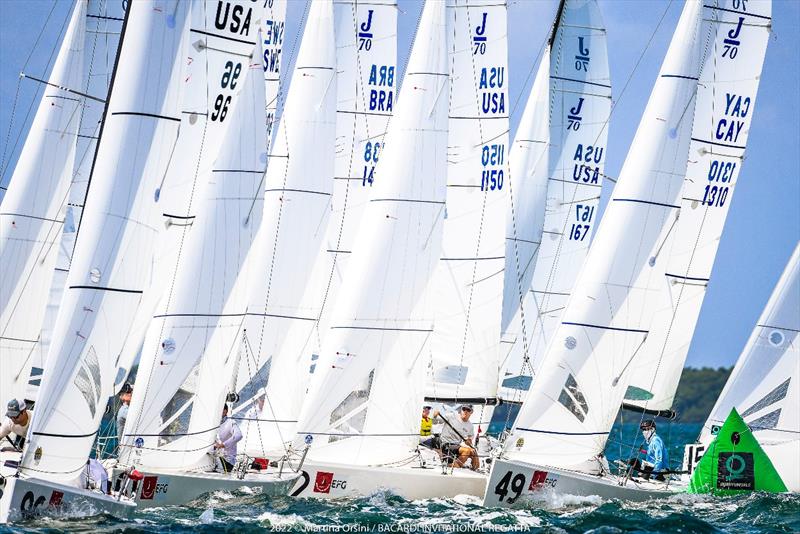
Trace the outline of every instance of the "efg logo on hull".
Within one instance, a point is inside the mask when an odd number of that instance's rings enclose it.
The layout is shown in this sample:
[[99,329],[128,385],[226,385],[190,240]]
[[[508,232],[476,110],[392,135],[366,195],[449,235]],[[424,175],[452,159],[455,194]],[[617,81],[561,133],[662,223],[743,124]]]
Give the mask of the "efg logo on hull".
[[316,474],[313,490],[314,493],[321,493],[326,494],[330,493],[331,489],[346,489],[347,481],[334,479],[334,473],[330,472],[323,472],[321,471]]

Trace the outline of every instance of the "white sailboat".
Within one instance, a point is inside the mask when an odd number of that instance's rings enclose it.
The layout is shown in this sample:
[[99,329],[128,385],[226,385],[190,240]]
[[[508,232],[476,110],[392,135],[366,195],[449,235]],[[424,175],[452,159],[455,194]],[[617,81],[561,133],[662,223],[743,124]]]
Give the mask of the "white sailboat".
[[411,499],[480,492],[486,477],[463,469],[444,476],[440,467],[428,466],[417,451],[419,436],[419,410],[424,396],[424,347],[432,331],[432,295],[425,292],[440,256],[446,192],[447,108],[449,85],[445,2],[430,1],[425,3],[399,98],[377,169],[369,205],[365,208],[360,229],[314,375],[297,426],[296,451],[308,448],[303,478],[291,495],[324,498],[370,494],[383,486]]
[[[544,53],[523,120],[542,120],[547,130],[531,134],[530,130],[544,127],[528,123],[525,130],[518,131],[519,153],[512,154],[512,165],[518,156],[528,159],[530,177],[523,175],[521,180],[512,179],[515,200],[518,204],[509,215],[507,234],[506,275],[503,335],[508,350],[505,358],[501,394],[504,400],[521,401],[543,359],[548,343],[559,322],[589,248],[599,209],[600,192],[603,184],[605,159],[611,103],[611,93],[605,29],[600,12],[595,3],[564,1],[560,5],[549,43]],[[508,275],[515,273],[518,264],[521,272],[516,279]],[[528,111],[536,105],[544,107]]]
[[442,253],[429,287],[434,304],[434,328],[426,349],[429,360],[428,385],[425,393],[428,402],[476,404],[474,424],[477,437],[488,428],[496,399],[500,365],[500,324],[503,293],[503,272],[505,261],[505,224],[509,206],[508,132],[509,128],[507,28],[507,9],[504,2],[474,0],[464,1],[451,0],[447,5],[447,16],[450,81],[446,216],[443,225]]
[[41,336],[54,271],[59,254],[59,245],[65,214],[64,207],[72,179],[82,106],[85,99],[84,55],[87,1],[77,1],[74,6],[61,47],[48,80],[39,82],[47,84],[7,191],[0,206],[0,264],[3,268],[0,281],[0,399],[23,398],[35,401],[44,361]]
[[646,280],[664,274],[659,262],[651,261],[663,229],[673,218],[686,169],[702,49],[706,40],[701,32],[704,9],[700,1],[689,1],[685,6],[646,109],[605,214],[558,327],[549,344],[539,375],[529,392],[505,446],[503,456],[494,462],[484,504],[507,506],[535,495],[536,491],[547,488],[571,494],[629,498],[649,498],[655,491],[664,487],[665,483],[641,483],[612,476],[603,451],[629,379],[628,366],[647,336],[653,315]]
[[[298,285],[288,287],[279,307],[274,309],[284,317],[263,318],[256,315],[247,317],[246,325],[249,344],[244,361],[239,364],[236,391],[241,397],[235,412],[242,422],[244,449],[250,456],[272,458],[285,454],[285,445],[294,438],[294,429],[306,391],[310,371],[320,350],[321,337],[326,330],[353,248],[355,236],[375,178],[375,166],[380,156],[387,124],[394,105],[397,9],[394,0],[386,0],[364,4],[350,0],[335,2],[333,7],[336,48],[336,85],[335,146],[318,143],[318,147],[334,152],[332,194],[327,205],[321,207],[327,214],[306,211],[306,218],[328,217],[327,232],[322,224],[313,229],[313,239],[295,234],[290,239],[319,247],[312,256],[313,266],[308,278],[299,282],[308,265],[299,263],[308,259],[297,255],[296,245],[288,258],[279,257],[280,262],[299,262],[289,267],[293,273],[291,282]],[[250,309],[256,310],[263,306],[265,280],[250,286],[255,288]],[[260,398],[264,400],[264,407],[260,414],[247,415]],[[278,288],[286,284],[276,273],[271,283]],[[275,254],[269,247],[263,253]],[[321,167],[316,172],[329,172]]]
[[800,338],[800,243],[795,249],[725,386],[703,427],[697,444],[687,444],[683,467],[691,472],[721,427],[731,409],[736,407],[777,470],[789,491],[800,492],[800,427]]
[[[48,363],[17,478],[7,479],[0,502],[0,521],[37,508],[71,506],[89,502],[93,510],[126,516],[134,507],[130,502],[84,488],[81,478],[104,411],[106,400],[111,396],[120,346],[138,306],[148,271],[149,250],[156,231],[150,224],[153,183],[163,174],[169,148],[177,133],[180,65],[188,11],[185,3],[165,2],[157,4],[131,3],[125,17],[119,51],[90,180],[89,192],[71,269],[48,355]],[[144,146],[147,150],[131,151],[130,146]]]
[[687,169],[677,217],[664,231],[656,259],[666,265],[664,278],[652,278],[652,288],[660,297],[649,335],[632,365],[631,377],[623,406],[632,410],[671,417],[675,395],[711,276],[717,251],[742,167],[765,55],[771,31],[771,0],[754,0],[745,4],[738,2],[719,2],[706,6],[710,20],[716,21],[714,47],[704,65],[698,83],[694,122]]

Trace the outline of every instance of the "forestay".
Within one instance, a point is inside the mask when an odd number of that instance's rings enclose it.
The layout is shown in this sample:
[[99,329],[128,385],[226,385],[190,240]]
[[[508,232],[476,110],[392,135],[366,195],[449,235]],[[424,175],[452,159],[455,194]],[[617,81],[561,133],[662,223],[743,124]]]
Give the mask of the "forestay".
[[[542,231],[537,238],[540,242],[529,286],[524,286],[523,312],[516,320],[517,329],[506,333],[507,342],[513,331],[515,341],[505,368],[514,374],[508,384],[523,389],[540,366],[550,340],[558,325],[588,251],[596,220],[603,179],[611,102],[611,86],[608,63],[606,30],[596,1],[566,0],[556,23],[549,56],[550,110],[549,121],[550,135],[547,193]],[[522,332],[523,315],[526,331]]]
[[671,408],[712,272],[712,268],[742,166],[765,54],[771,30],[771,0],[716,0],[704,4],[704,24],[711,26],[709,48],[700,77],[689,158],[677,222],[667,228],[661,240],[665,243],[657,255],[666,263],[664,279],[654,279],[653,290],[660,294],[660,304],[646,343],[641,349],[625,400],[626,405],[657,411]]
[[122,42],[90,180],[89,192],[64,296],[53,333],[53,340],[48,355],[48,371],[44,377],[21,468],[25,474],[66,481],[75,480],[85,465],[113,386],[117,357],[149,279],[151,251],[159,230],[151,224],[154,218],[153,192],[165,170],[178,128],[181,76],[180,60],[184,55],[187,8],[183,2],[133,3],[129,7],[123,27]]
[[800,422],[800,243],[790,259],[710,415],[703,427],[699,440],[706,448],[717,433],[732,408],[736,408],[772,461],[789,490],[793,492],[800,491]]
[[[495,0],[448,0],[447,11],[449,68],[451,76],[449,101],[447,195],[441,256],[429,288],[434,304],[434,330],[429,344],[430,360],[427,395],[438,398],[495,397],[497,392],[500,350],[500,320],[503,292],[503,272],[505,260],[505,223],[508,210],[508,69],[506,4]],[[488,424],[491,417],[488,410],[482,410],[481,422]]]
[[65,35],[31,127],[0,208],[0,263],[2,270],[0,277],[0,399],[21,398],[36,399],[30,394],[29,382],[37,383],[41,378],[44,355],[41,350],[40,337],[59,249],[59,243],[65,214],[63,209],[73,172],[75,152],[85,88],[83,81],[86,12],[87,4],[84,0],[75,3]]
[[[304,281],[305,288],[301,301],[295,304],[296,313],[282,320],[280,329],[267,328],[255,337],[262,350],[257,356],[255,365],[240,365],[237,384],[242,403],[237,408],[240,416],[251,406],[257,391],[264,386],[268,365],[270,377],[266,388],[267,402],[259,422],[249,421],[243,427],[245,450],[259,457],[283,449],[283,442],[291,441],[308,383],[309,373],[320,350],[322,334],[326,331],[354,243],[354,238],[375,179],[375,166],[379,158],[387,124],[393,108],[395,95],[396,31],[397,8],[394,1],[363,3],[344,1],[334,3],[336,51],[336,144],[324,148],[335,152],[332,196],[329,204],[330,218],[326,234],[316,255],[310,277]],[[252,331],[248,330],[250,340],[254,339]],[[263,351],[268,347],[275,347],[268,352]]]
[[304,436],[310,435],[313,445],[310,457],[360,465],[406,458],[418,443],[420,405],[423,399],[424,344],[431,332],[431,296],[424,293],[440,255],[445,196],[448,88],[445,3],[433,1],[425,4],[398,102],[376,170],[376,177],[369,205],[365,209],[348,268],[298,424],[297,448],[303,447]]
[[531,389],[516,421],[512,437],[507,441],[506,452],[510,458],[596,473],[602,462],[598,456],[603,450],[627,384],[629,366],[646,337],[652,316],[652,304],[648,297],[647,284],[636,280],[663,275],[663,268],[651,261],[663,227],[674,219],[678,210],[677,202],[685,170],[691,132],[694,98],[703,43],[700,33],[702,7],[699,1],[690,1],[686,5],[615,189],[561,321],[552,338],[539,374]]
[[185,261],[183,255],[190,232],[197,218],[205,184],[203,177],[208,175],[218,154],[242,85],[240,81],[251,60],[263,14],[264,0],[197,0],[191,3],[191,24],[188,37],[190,47],[183,58],[183,99],[181,103],[180,128],[174,140],[168,168],[160,177],[150,196],[159,210],[159,217],[151,223],[160,229],[153,260],[153,274],[139,312],[120,356],[118,376],[120,380],[125,377],[140,350],[144,361],[157,352],[163,365],[170,366],[183,348],[178,346],[175,352],[164,354],[160,345],[168,340],[160,335],[164,317],[174,305],[177,272]]
[[260,46],[256,45],[252,58],[242,60],[241,74],[230,81],[241,91],[230,111],[229,126],[213,169],[201,179],[205,182],[192,231],[186,238],[174,282],[173,297],[163,315],[156,318],[162,341],[160,351],[145,353],[139,369],[135,395],[129,411],[122,454],[123,462],[140,466],[189,469],[200,467],[208,458],[202,445],[213,442],[220,419],[221,403],[217,401],[227,392],[225,382],[219,379],[203,388],[197,388],[196,366],[201,356],[213,357],[231,352],[229,347],[213,343],[223,338],[214,335],[217,327],[230,319],[222,314],[226,302],[232,299],[242,302],[246,297],[235,283],[262,217],[261,191],[266,168],[267,124]]

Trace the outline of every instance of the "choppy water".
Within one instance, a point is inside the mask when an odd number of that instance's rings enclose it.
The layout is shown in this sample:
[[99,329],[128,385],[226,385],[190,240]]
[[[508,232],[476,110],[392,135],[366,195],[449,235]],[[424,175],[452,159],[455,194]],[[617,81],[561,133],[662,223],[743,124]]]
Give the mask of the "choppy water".
[[[38,519],[1,532],[52,532],[68,530],[78,532],[252,532],[275,531],[376,532],[505,532],[511,531],[584,533],[647,532],[800,532],[800,495],[753,494],[726,498],[692,495],[677,495],[665,500],[647,503],[633,503],[567,496],[558,496],[536,509],[514,510],[481,507],[479,498],[464,496],[455,498],[411,501],[383,492],[364,498],[336,501],[303,500],[287,498],[270,499],[240,491],[235,493],[216,492],[183,507],[168,507],[139,512],[129,522],[103,516],[87,519]],[[675,466],[680,464],[683,443],[695,438],[698,425],[674,425],[658,430],[670,441],[671,463]],[[617,426],[615,434],[630,437],[635,434],[636,424]],[[609,446],[609,457],[627,454],[628,447]]]

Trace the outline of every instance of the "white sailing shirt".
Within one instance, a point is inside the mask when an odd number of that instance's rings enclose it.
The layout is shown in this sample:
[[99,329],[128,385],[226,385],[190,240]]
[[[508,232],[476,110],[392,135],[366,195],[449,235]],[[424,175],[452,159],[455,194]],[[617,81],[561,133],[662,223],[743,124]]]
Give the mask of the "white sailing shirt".
[[29,425],[32,418],[30,413],[28,413],[28,419],[25,425],[21,425],[13,422],[10,418],[6,417],[0,427],[0,440],[3,440],[12,433],[21,437],[26,437]]
[[224,445],[224,457],[229,463],[233,464],[236,462],[237,448],[237,444],[242,438],[242,433],[237,424],[233,419],[229,417],[222,422],[218,430],[217,437],[218,441]]

